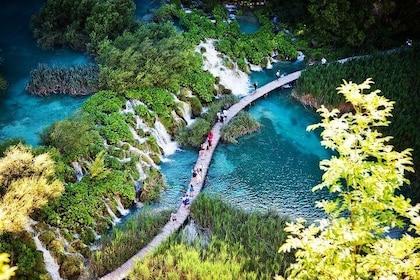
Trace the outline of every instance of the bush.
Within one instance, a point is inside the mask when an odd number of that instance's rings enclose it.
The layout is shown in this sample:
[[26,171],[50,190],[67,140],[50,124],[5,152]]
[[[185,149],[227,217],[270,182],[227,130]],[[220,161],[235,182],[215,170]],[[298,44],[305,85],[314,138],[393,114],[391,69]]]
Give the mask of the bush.
[[230,143],[237,144],[237,138],[244,135],[252,133],[259,130],[260,124],[252,118],[250,114],[246,112],[242,111],[237,115],[233,118],[228,124],[222,127],[221,132],[221,140]]
[[200,146],[204,141],[205,140],[208,133],[210,131],[211,125],[209,122],[201,118],[197,118],[195,122],[190,125],[189,127],[185,127],[181,128],[177,131],[176,138],[176,140],[179,144],[184,145],[190,145],[194,147],[200,147]]

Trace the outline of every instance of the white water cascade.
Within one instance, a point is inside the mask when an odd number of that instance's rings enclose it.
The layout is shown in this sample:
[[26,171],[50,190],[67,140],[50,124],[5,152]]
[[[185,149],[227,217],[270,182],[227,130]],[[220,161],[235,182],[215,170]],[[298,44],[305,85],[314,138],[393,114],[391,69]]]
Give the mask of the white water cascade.
[[120,222],[120,220],[113,211],[112,211],[107,203],[105,203],[106,208],[109,215],[111,216],[112,220],[112,224],[115,225]]
[[171,138],[163,124],[158,120],[156,120],[155,123],[155,129],[151,129],[152,134],[156,137],[158,145],[161,147],[165,156],[173,154],[178,148],[177,144],[175,141],[171,141]]
[[72,162],[72,164],[75,170],[76,174],[76,180],[77,182],[81,181],[81,180],[83,177],[84,176],[83,171],[79,163],[80,162],[74,161],[76,162]]
[[25,227],[25,228],[29,233],[33,234],[33,238],[37,249],[38,250],[42,252],[44,261],[46,268],[46,270],[51,277],[52,280],[62,280],[59,273],[59,266],[54,258],[49,251],[42,243],[39,239],[39,237],[40,233],[35,233],[35,232],[31,226],[37,224],[37,222],[33,220],[30,220],[30,224]]
[[174,97],[175,101],[177,104],[180,110],[181,110],[182,116],[181,116],[187,124],[187,126],[194,122],[194,119],[191,118],[192,115],[191,108],[190,104],[187,103],[178,99],[175,95]]
[[117,209],[119,213],[123,216],[127,215],[130,211],[127,209],[125,209],[121,202],[120,198],[118,197],[116,197],[115,200],[117,204]]
[[220,84],[226,88],[232,90],[232,94],[243,96],[247,95],[249,90],[249,79],[248,75],[244,72],[240,70],[235,65],[234,69],[231,69],[226,66],[224,62],[227,57],[215,49],[214,44],[215,40],[209,39],[205,42],[201,42],[195,49],[195,51],[200,53],[201,48],[204,48],[206,51],[202,54],[204,61],[203,70],[207,70],[215,77],[220,77]]

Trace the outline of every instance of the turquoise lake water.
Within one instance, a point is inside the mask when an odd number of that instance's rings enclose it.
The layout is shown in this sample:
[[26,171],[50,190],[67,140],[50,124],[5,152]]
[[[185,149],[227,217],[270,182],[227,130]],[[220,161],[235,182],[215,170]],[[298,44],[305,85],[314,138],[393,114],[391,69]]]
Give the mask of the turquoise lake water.
[[[38,48],[30,27],[30,17],[38,12],[41,6],[46,1],[35,0],[26,2],[16,1],[4,1],[0,10],[0,16],[2,20],[0,27],[0,47],[2,60],[0,66],[0,71],[7,81],[9,86],[5,93],[0,95],[0,141],[10,138],[22,138],[30,145],[36,146],[40,144],[39,133],[54,122],[70,117],[83,104],[87,97],[73,97],[61,95],[46,97],[35,97],[25,92],[25,87],[28,82],[31,70],[36,69],[39,63],[51,65],[77,65],[89,62],[90,58],[83,54],[66,49],[57,49],[53,51],[44,51]],[[163,1],[156,1],[136,0],[136,18],[140,19],[161,5]]]
[[[205,185],[204,192],[214,195],[245,209],[272,209],[291,216],[316,217],[320,214],[313,209],[313,202],[321,196],[312,193],[311,188],[319,182],[321,174],[318,167],[319,160],[328,154],[319,145],[318,135],[304,131],[306,126],[319,120],[317,115],[306,110],[290,98],[290,90],[275,91],[267,97],[255,103],[249,111],[262,125],[260,132],[240,138],[238,145],[220,144],[215,153]],[[12,2],[4,3],[0,12],[3,22],[0,26],[0,47],[3,60],[0,69],[9,84],[9,88],[0,98],[0,140],[15,137],[23,138],[27,143],[34,146],[39,144],[39,133],[53,122],[69,117],[82,105],[86,98],[76,98],[60,95],[43,98],[33,97],[24,91],[31,70],[36,68],[39,63],[62,65],[81,64],[90,61],[88,56],[68,50],[59,49],[52,51],[43,51],[38,48],[29,27],[30,16],[36,13],[43,2],[38,0],[25,3]],[[160,165],[169,185],[157,207],[169,208],[173,209],[179,205],[182,195],[190,181],[191,169],[194,165],[197,155],[197,150],[186,149],[171,156]],[[276,69],[281,69],[282,74],[289,73],[302,68],[300,63],[275,63],[274,69],[251,73],[251,84],[256,80],[262,85],[274,78]],[[136,1],[137,5],[136,18],[143,18],[160,5],[160,1]],[[258,29],[257,25],[241,20],[241,29],[250,34]]]
[[61,95],[42,98],[32,96],[25,91],[25,87],[29,80],[30,71],[36,68],[41,63],[52,65],[69,65],[82,64],[88,62],[89,58],[82,54],[64,49],[60,49],[52,51],[43,51],[37,47],[30,28],[30,16],[37,13],[43,1],[29,1],[23,5],[18,1],[9,1],[1,5],[0,16],[3,22],[0,26],[0,42],[1,56],[3,60],[0,66],[0,70],[8,83],[8,89],[0,97],[0,140],[17,137],[24,139],[26,143],[34,146],[39,144],[39,133],[53,122],[71,116],[74,111],[80,107],[86,98],[77,98]]
[[[329,154],[320,144],[320,139],[317,132],[307,132],[305,127],[319,121],[319,116],[315,113],[306,109],[290,97],[291,89],[273,91],[269,96],[254,103],[248,111],[261,125],[261,131],[240,138],[238,145],[220,143],[215,152],[206,179],[203,192],[218,197],[227,202],[246,210],[273,210],[277,212],[294,218],[301,217],[311,220],[324,216],[321,212],[313,206],[315,202],[325,196],[324,192],[312,193],[311,188],[320,183],[322,174],[318,166],[321,159],[327,158]],[[182,150],[169,157],[168,161],[161,164],[162,171],[166,178],[169,188],[166,195],[172,198],[168,201],[164,196],[161,205],[176,207],[169,201],[173,201],[178,203],[187,187],[190,179],[191,170],[197,157],[197,150]],[[272,80],[278,68],[283,73],[290,73],[302,68],[301,63],[275,63],[273,69],[251,73],[251,84],[256,80],[262,85]]]

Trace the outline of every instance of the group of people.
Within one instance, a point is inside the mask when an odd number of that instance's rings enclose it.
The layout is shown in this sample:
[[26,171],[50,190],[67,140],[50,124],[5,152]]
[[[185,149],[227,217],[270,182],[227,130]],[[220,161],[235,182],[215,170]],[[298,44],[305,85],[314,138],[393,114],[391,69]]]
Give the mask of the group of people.
[[192,170],[192,174],[193,180],[194,180],[198,183],[200,183],[202,178],[203,166],[201,163],[198,168],[196,165]]
[[201,148],[199,152],[199,156],[201,157],[205,156],[207,151],[209,150],[212,145],[213,135],[212,131],[210,131],[205,142],[201,144],[200,148]]
[[224,110],[219,110],[217,113],[217,122],[222,122],[222,123],[226,121],[227,119],[227,110],[223,109]]

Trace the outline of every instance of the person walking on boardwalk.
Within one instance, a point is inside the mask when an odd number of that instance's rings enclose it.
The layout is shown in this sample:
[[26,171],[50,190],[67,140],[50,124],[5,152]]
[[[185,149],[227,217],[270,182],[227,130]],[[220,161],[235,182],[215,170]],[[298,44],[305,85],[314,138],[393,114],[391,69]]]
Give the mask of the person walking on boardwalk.
[[276,79],[278,80],[279,79],[281,74],[280,75],[280,70],[277,70],[276,73]]
[[209,148],[210,147],[212,146],[213,135],[213,132],[211,131],[210,131],[207,138]]
[[189,192],[189,196],[192,197],[194,196],[194,188],[192,184],[190,184]]
[[258,85],[258,81],[255,81],[253,85],[254,85],[254,90],[256,93]]

